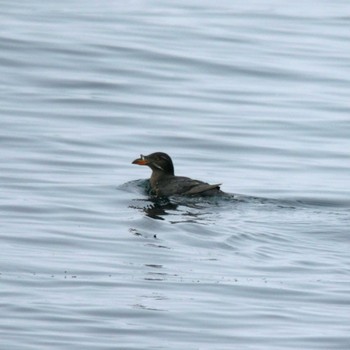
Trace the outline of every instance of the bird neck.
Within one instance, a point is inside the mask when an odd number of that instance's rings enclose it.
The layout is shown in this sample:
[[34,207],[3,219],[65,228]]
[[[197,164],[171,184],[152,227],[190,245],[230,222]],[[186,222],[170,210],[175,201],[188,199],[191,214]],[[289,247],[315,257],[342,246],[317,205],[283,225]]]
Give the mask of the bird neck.
[[153,188],[157,185],[160,180],[169,176],[173,176],[172,174],[168,174],[163,171],[157,169],[153,169],[152,174],[150,180],[151,187]]

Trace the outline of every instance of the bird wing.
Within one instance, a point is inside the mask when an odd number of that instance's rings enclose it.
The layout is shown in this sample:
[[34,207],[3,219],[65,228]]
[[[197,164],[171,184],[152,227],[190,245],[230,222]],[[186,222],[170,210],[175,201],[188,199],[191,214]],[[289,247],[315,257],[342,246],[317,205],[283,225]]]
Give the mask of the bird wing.
[[160,194],[165,196],[169,196],[178,194],[191,195],[199,194],[203,194],[208,191],[216,189],[219,190],[220,188],[220,184],[211,185],[207,183],[198,180],[194,180],[190,178],[186,177],[174,176],[161,184],[158,189],[161,189]]
[[211,185],[206,183],[202,183],[197,185],[196,185],[193,187],[188,191],[184,194],[190,195],[199,194],[201,194],[214,189],[220,190],[220,185],[222,184],[215,184]]

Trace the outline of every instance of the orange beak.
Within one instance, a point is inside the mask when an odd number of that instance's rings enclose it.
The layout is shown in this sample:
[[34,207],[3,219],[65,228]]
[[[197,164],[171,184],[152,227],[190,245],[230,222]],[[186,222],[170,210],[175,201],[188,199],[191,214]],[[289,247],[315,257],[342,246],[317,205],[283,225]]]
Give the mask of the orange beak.
[[140,158],[136,159],[132,162],[132,164],[145,165],[149,164],[149,161],[146,159],[145,158],[143,155],[140,155]]

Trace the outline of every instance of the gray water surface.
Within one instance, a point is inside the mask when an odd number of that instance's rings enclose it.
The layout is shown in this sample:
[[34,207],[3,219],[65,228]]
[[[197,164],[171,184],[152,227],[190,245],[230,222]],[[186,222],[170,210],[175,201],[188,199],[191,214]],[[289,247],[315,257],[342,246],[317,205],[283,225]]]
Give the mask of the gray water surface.
[[[1,195],[0,204],[0,349],[318,349],[350,349],[350,269],[349,242],[350,212],[350,97],[349,3],[345,1],[215,1],[134,1],[119,3],[107,1],[44,2],[1,1],[0,23],[0,139],[1,149],[0,172]],[[130,164],[137,156],[157,151],[167,152],[173,158],[176,173],[213,183],[222,183],[223,190],[234,195],[230,198],[153,200],[144,192],[150,169]]]

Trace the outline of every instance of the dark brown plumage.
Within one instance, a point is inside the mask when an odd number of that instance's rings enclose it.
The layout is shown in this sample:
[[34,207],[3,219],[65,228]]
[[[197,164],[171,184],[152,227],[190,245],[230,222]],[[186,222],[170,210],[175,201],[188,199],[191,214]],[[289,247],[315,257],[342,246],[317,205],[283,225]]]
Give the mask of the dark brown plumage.
[[211,196],[225,194],[220,189],[220,184],[211,185],[204,182],[186,177],[179,176],[175,176],[173,162],[168,154],[161,152],[156,152],[147,156],[141,155],[140,158],[134,160],[131,164],[146,165],[152,169],[152,174],[150,180],[151,189],[153,194],[159,197],[165,196],[166,197],[174,195],[187,195]]

